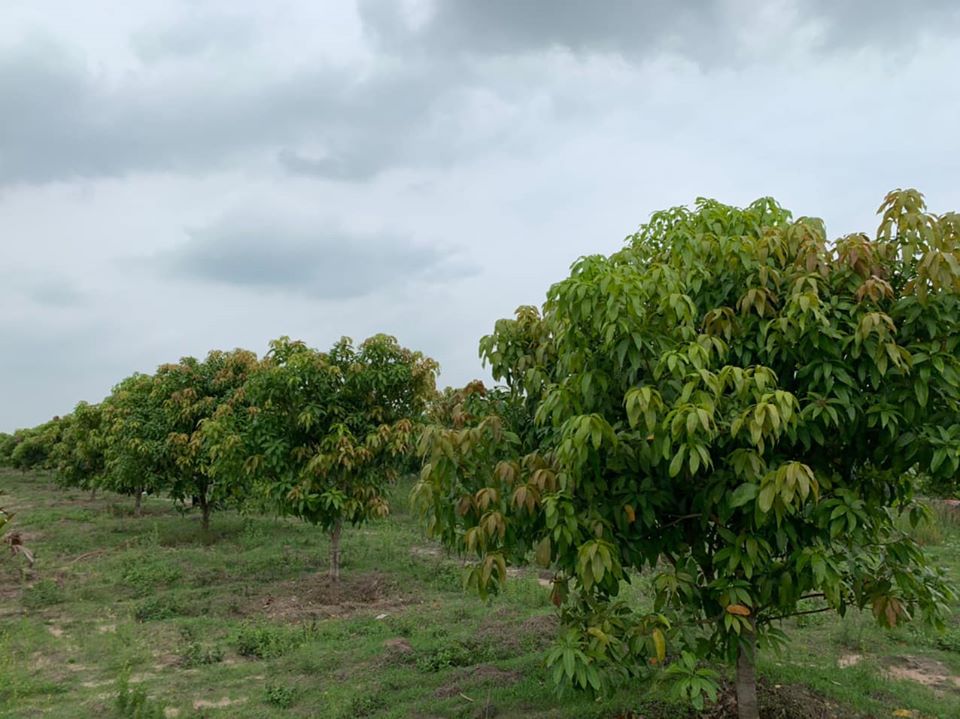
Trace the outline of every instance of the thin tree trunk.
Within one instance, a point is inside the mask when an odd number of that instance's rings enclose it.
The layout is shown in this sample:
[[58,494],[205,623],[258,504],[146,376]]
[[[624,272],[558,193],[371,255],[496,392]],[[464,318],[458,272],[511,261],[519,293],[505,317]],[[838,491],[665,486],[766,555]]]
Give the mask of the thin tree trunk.
[[94,501],[96,499],[96,495],[97,489],[96,487],[91,488],[90,501]]
[[202,527],[204,534],[208,534],[210,527],[210,515],[211,509],[208,501],[205,495],[200,496],[200,501],[202,516]]
[[755,630],[750,632],[748,636],[742,637],[738,652],[736,672],[736,688],[738,712],[738,719],[759,719],[755,666],[756,666],[756,636]]
[[137,490],[135,497],[135,517],[142,517],[142,490]]
[[340,566],[341,556],[340,541],[342,530],[342,520],[338,519],[330,532],[331,547],[330,548],[330,555],[329,578],[335,582],[339,582],[340,578]]

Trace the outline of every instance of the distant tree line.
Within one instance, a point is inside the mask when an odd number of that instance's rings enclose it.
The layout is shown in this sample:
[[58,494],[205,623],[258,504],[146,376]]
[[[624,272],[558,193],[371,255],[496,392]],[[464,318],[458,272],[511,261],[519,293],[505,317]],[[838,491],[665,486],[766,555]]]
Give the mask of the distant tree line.
[[119,382],[100,404],[79,403],[72,413],[0,438],[0,465],[25,471],[40,469],[54,471],[61,486],[91,491],[104,490],[132,497],[139,516],[143,495],[167,497],[185,508],[197,508],[205,532],[215,510],[254,506],[301,518],[323,528],[332,538],[330,576],[339,577],[339,539],[344,523],[357,524],[389,513],[383,491],[401,468],[409,468],[415,429],[421,425],[426,407],[435,393],[436,362],[401,346],[391,337],[378,334],[357,345],[345,337],[325,353],[284,337],[274,341],[263,359],[248,350],[212,351],[202,361],[192,357],[161,366],[152,374],[135,374]]

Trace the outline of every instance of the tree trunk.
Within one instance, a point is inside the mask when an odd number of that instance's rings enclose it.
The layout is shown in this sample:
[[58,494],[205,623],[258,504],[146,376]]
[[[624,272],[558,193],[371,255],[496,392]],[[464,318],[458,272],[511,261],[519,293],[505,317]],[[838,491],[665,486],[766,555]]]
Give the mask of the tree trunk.
[[340,564],[341,556],[340,541],[342,530],[342,520],[338,519],[330,532],[330,539],[331,543],[330,552],[329,578],[335,582],[339,582],[340,578]]
[[755,668],[756,652],[756,638],[755,631],[751,631],[748,636],[742,637],[738,652],[736,672],[736,688],[738,712],[738,719],[759,719]]
[[211,509],[208,501],[205,495],[200,496],[200,503],[202,515],[202,528],[204,534],[208,534],[210,527],[210,515]]
[[91,488],[90,501],[94,501],[96,499],[96,495],[97,489],[96,487]]
[[142,517],[142,490],[137,490],[135,497],[135,517]]

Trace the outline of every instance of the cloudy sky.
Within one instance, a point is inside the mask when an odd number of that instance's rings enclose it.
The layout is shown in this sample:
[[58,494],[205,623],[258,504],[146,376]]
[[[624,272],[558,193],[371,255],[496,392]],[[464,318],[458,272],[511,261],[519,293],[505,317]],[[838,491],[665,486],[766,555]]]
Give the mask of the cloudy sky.
[[823,216],[832,235],[876,227],[874,212],[887,189],[918,186],[934,210],[960,209],[960,4],[948,0],[911,3],[882,0],[647,0],[432,0],[115,1],[5,2],[0,10],[0,431],[32,425],[70,409],[80,399],[99,401],[120,378],[184,356],[240,346],[263,352],[271,338],[286,334],[323,348],[339,337],[388,332],[442,362],[442,383],[459,384],[484,374],[477,357],[477,339],[519,304],[537,303],[579,255],[611,251],[654,210],[708,196],[739,204],[769,194],[798,213]]

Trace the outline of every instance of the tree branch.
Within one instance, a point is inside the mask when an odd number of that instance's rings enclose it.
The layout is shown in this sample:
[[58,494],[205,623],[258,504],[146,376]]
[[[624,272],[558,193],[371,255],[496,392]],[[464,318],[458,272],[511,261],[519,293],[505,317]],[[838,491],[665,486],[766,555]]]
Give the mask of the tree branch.
[[661,530],[674,526],[682,522],[687,520],[701,517],[703,513],[696,513],[684,515],[677,517],[672,521],[666,524],[659,526]]
[[832,607],[828,606],[815,609],[807,610],[766,618],[758,618],[757,623],[768,623],[798,616],[814,614],[820,613],[832,610]]

